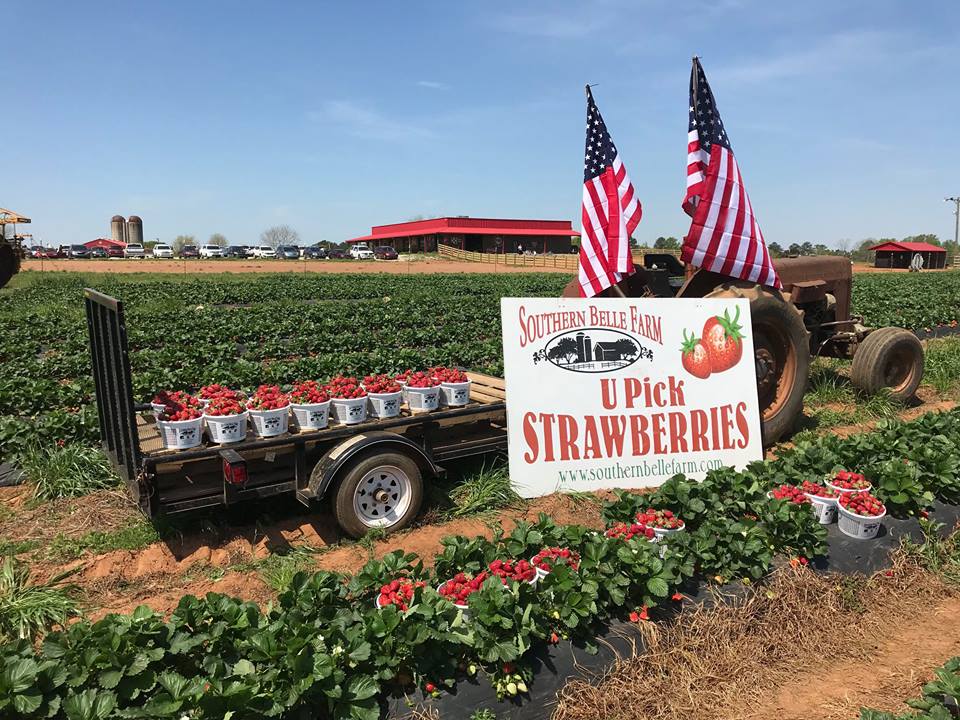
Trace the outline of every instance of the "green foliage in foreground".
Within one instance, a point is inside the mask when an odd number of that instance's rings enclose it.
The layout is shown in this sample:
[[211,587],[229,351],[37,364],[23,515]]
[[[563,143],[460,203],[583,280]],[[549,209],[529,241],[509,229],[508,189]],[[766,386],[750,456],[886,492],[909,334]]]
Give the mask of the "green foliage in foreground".
[[23,454],[19,463],[28,480],[33,486],[33,496],[39,500],[47,500],[84,495],[97,490],[112,488],[118,485],[119,479],[113,472],[108,460],[101,451],[84,445],[72,444],[61,446],[55,444],[49,447],[32,447]]
[[[264,610],[251,603],[217,594],[184,598],[168,621],[144,607],[127,616],[112,615],[92,624],[81,621],[47,636],[38,652],[28,641],[0,646],[0,704],[0,710],[15,718],[114,718],[245,717],[296,717],[301,710],[340,719],[372,720],[379,715],[378,699],[388,690],[410,690],[412,685],[451,687],[480,667],[500,689],[520,684],[503,682],[505,673],[527,677],[531,647],[564,636],[591,649],[599,626],[639,608],[669,607],[672,594],[697,578],[760,578],[769,571],[774,555],[816,556],[824,551],[825,532],[807,509],[767,498],[766,491],[773,483],[794,482],[826,473],[840,464],[866,472],[886,472],[887,464],[907,458],[920,488],[910,491],[898,473],[874,479],[892,503],[901,494],[921,498],[928,492],[955,499],[960,448],[960,412],[925,417],[911,424],[886,425],[874,434],[842,440],[831,438],[806,444],[772,462],[756,464],[744,472],[718,470],[696,485],[678,475],[654,493],[640,497],[625,493],[604,508],[609,520],[628,519],[640,507],[674,508],[688,524],[687,531],[669,537],[662,557],[658,546],[640,538],[622,542],[579,526],[558,526],[545,516],[492,539],[448,537],[431,573],[415,555],[397,552],[369,563],[353,577],[327,572],[295,574],[275,605]],[[529,558],[544,546],[565,546],[577,551],[581,559],[577,572],[562,564],[535,586],[514,584],[504,589],[495,579],[471,597],[469,619],[433,590],[455,572],[479,570],[494,558]],[[401,577],[423,580],[407,612],[373,608],[382,583]]]
[[923,687],[920,698],[908,700],[905,703],[916,711],[900,714],[896,714],[869,709],[861,709],[860,720],[953,720],[957,717],[958,701],[960,697],[960,655],[949,660],[934,672],[934,679]]
[[11,556],[6,556],[0,566],[0,640],[22,639],[30,641],[53,625],[64,625],[68,619],[79,614],[73,588],[63,584],[66,574],[58,576],[43,584],[30,583],[28,567],[20,564]]

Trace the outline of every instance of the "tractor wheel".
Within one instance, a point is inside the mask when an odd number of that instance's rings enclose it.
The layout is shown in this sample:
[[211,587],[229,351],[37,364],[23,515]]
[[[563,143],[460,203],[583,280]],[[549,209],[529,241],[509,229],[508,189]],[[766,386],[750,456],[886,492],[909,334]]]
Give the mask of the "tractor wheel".
[[783,297],[779,291],[766,289],[758,285],[751,287],[724,285],[707,294],[705,298],[743,298],[749,300],[750,304],[758,397],[761,414],[762,441],[765,448],[775,444],[783,434],[791,430],[802,409],[803,397],[807,383],[810,363],[809,338],[801,312]]
[[6,285],[14,275],[19,271],[20,261],[13,248],[8,244],[0,240],[0,288]]
[[922,379],[924,370],[924,353],[919,339],[909,331],[893,327],[884,327],[876,330],[869,334],[859,346],[854,355],[851,371],[851,381],[856,387],[869,394],[888,387],[892,398],[902,402],[911,399]]

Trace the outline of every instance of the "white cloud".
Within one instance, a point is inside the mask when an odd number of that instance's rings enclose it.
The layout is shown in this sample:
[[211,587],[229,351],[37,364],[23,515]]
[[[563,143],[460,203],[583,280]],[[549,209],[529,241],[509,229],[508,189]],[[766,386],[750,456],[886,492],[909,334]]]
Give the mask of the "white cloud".
[[433,134],[427,128],[385,115],[379,112],[347,100],[337,100],[324,103],[322,110],[308,112],[307,117],[312,121],[336,125],[348,134],[369,139],[396,141],[403,141],[428,137]]
[[421,87],[431,89],[435,89],[440,90],[447,89],[449,86],[444,83],[436,81],[428,80],[418,80],[416,84]]

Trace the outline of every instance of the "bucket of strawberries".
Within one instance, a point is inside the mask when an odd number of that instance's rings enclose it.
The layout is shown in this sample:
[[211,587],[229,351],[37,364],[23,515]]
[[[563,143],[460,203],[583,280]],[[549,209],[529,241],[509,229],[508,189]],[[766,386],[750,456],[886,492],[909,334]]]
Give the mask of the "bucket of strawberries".
[[216,397],[204,409],[204,421],[212,442],[223,445],[238,442],[244,440],[246,436],[248,414],[238,398],[230,397]]
[[314,380],[310,380],[295,383],[289,395],[291,402],[291,408],[297,428],[301,431],[322,429],[327,427],[329,418],[330,398],[325,387]]
[[198,399],[184,393],[180,393],[177,400],[170,399],[172,395],[167,395],[168,400],[156,417],[157,428],[162,440],[165,449],[186,449],[199,446],[202,441],[203,416]]
[[337,422],[345,425],[363,423],[367,418],[367,394],[356,377],[338,375],[331,380],[326,389],[331,399],[334,416]]
[[862,474],[845,470],[841,470],[836,473],[832,479],[826,479],[825,485],[839,494],[868,491],[872,490],[872,485]]
[[205,408],[214,400],[218,398],[231,398],[240,401],[244,399],[241,392],[217,383],[214,383],[201,387],[197,395],[201,405]]
[[408,578],[398,578],[382,585],[375,601],[376,608],[381,609],[393,604],[401,612],[408,610],[416,590],[425,586],[424,581],[415,581]]
[[465,372],[458,369],[439,366],[432,369],[432,373],[440,382],[441,393],[440,399],[442,406],[455,407],[469,404],[471,382]]
[[553,569],[557,564],[565,564],[575,571],[579,569],[580,554],[567,548],[553,547],[547,547],[542,549],[530,559],[530,564],[536,568],[539,579],[546,577]]
[[365,376],[362,383],[363,388],[367,393],[369,416],[376,418],[387,418],[399,416],[402,399],[402,387],[394,378],[385,374]]
[[290,406],[290,397],[276,385],[260,385],[248,400],[246,406],[256,435],[262,438],[273,437],[286,433],[288,429]]
[[428,412],[435,410],[439,407],[441,388],[440,390],[441,381],[430,372],[416,371],[418,372],[407,373],[403,387],[403,396],[411,413],[416,414]]
[[842,493],[838,498],[838,529],[849,537],[857,539],[871,539],[877,536],[881,525],[881,520],[886,514],[885,506],[880,500],[867,491]]
[[836,520],[837,512],[837,502],[839,493],[823,485],[806,480],[800,485],[800,489],[810,501],[815,515],[820,524],[830,524]]
[[202,402],[195,397],[184,391],[174,391],[160,390],[152,399],[150,404],[155,418],[159,418],[162,413],[170,407],[186,406],[202,408]]
[[[438,594],[452,603],[468,617],[469,596],[481,589],[485,581],[492,577],[488,571],[482,571],[476,575],[460,572],[451,579],[440,584],[437,588]],[[498,583],[502,589],[503,583]]]

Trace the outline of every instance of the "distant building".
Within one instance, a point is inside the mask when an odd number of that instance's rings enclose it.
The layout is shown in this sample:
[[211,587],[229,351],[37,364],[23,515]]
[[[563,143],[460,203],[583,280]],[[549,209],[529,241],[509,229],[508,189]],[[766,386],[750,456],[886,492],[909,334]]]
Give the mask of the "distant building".
[[364,242],[372,246],[389,245],[402,252],[434,252],[440,244],[463,250],[487,253],[516,253],[520,247],[525,252],[534,251],[538,253],[571,253],[572,237],[579,237],[580,232],[572,229],[571,221],[499,219],[459,217],[437,218],[371,227],[371,234],[346,240],[351,244]]
[[122,249],[126,246],[125,242],[118,241],[106,238],[98,238],[83,244],[89,249],[100,247],[104,248],[113,247],[118,247]]
[[922,242],[895,242],[891,241],[874,246],[868,249],[875,252],[875,267],[882,268],[897,268],[908,269],[915,254],[920,254],[923,260],[923,269],[941,269],[946,267],[946,260],[947,252],[945,248]]

